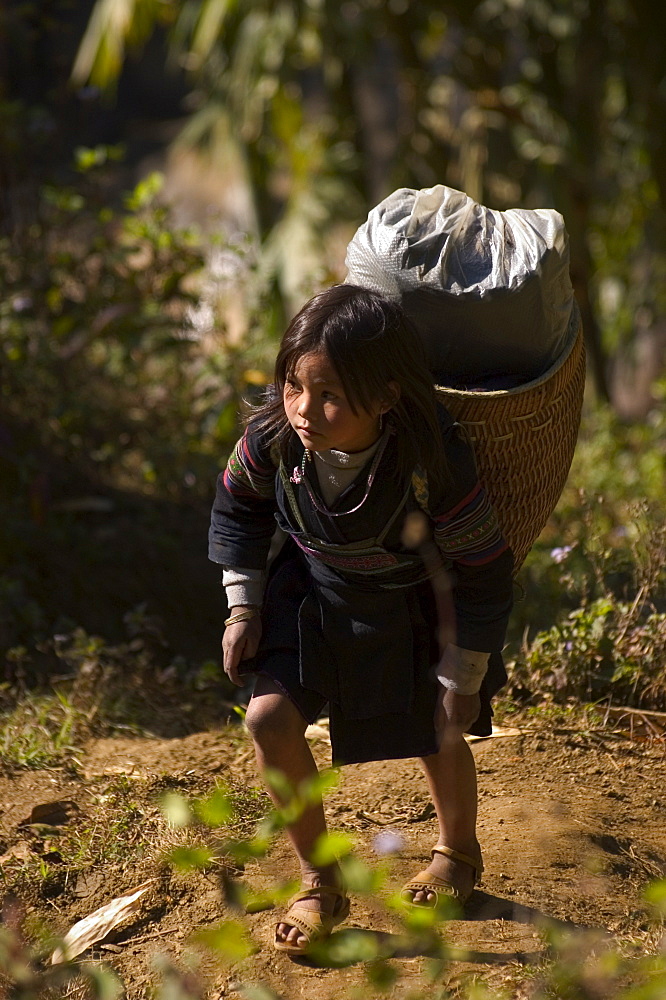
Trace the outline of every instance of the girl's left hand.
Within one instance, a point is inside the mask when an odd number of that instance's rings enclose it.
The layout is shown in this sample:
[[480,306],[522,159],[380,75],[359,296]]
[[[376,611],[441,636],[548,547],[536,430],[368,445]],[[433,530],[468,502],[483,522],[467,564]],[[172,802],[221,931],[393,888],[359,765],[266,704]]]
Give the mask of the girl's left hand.
[[440,742],[450,744],[458,741],[469,728],[477,720],[480,710],[480,694],[466,695],[460,695],[449,689],[441,686],[435,714],[435,726]]
[[[226,627],[222,638],[223,666],[225,672],[234,685],[242,686],[244,682],[239,673],[239,666],[242,660],[251,658],[256,654],[262,634],[262,624],[260,615],[249,619],[232,624]],[[243,606],[230,609],[230,618],[236,613],[248,610]]]

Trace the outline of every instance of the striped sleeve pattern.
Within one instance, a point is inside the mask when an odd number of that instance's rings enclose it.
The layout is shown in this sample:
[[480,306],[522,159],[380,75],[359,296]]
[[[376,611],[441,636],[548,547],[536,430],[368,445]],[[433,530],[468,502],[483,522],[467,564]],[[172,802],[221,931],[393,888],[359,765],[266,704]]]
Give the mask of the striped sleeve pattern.
[[441,552],[447,559],[469,566],[481,566],[495,559],[508,548],[508,544],[502,535],[496,515],[481,485],[477,482],[473,489],[451,509],[434,517],[435,529],[435,540]]
[[215,499],[212,508],[209,535],[209,557],[213,562],[229,567],[240,567],[252,570],[264,571],[275,527],[274,515],[276,507],[275,490],[276,468],[270,452],[270,444],[248,428],[234,449],[224,471],[218,474]]
[[233,497],[240,499],[244,497],[255,496],[267,499],[274,497],[275,493],[275,478],[276,470],[273,463],[265,464],[250,450],[247,430],[237,443],[224,471],[223,476],[224,486]]

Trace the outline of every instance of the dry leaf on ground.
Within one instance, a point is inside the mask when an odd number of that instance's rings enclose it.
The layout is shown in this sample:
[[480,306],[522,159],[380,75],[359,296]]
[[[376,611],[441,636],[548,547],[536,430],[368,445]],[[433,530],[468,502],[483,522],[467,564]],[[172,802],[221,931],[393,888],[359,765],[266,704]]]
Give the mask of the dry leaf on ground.
[[154,880],[149,880],[128,894],[117,897],[73,925],[63,939],[62,947],[56,949],[51,958],[52,965],[76,958],[94,944],[102,940],[117,926],[140,908],[140,899],[152,884]]

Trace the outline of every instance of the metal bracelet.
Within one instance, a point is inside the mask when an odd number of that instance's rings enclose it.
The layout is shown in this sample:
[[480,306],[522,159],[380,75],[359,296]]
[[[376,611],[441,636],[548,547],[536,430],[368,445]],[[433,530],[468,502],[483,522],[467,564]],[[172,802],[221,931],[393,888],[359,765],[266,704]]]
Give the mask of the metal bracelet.
[[230,617],[224,621],[224,625],[227,626],[240,622],[251,620],[251,619],[260,615],[260,610],[257,608],[247,608],[246,610]]

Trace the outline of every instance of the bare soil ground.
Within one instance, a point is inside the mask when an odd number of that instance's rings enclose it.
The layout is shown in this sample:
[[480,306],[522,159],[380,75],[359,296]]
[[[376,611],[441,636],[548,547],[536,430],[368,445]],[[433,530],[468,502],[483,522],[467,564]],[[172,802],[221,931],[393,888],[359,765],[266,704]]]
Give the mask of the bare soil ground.
[[[42,920],[59,934],[101,905],[154,877],[137,913],[85,956],[111,965],[124,980],[128,1000],[145,1000],[158,983],[155,956],[164,955],[181,968],[195,966],[209,1000],[241,996],[241,984],[265,983],[281,997],[332,1000],[354,996],[367,980],[363,961],[324,967],[275,954],[270,944],[277,911],[266,910],[244,917],[256,950],[250,957],[226,965],[191,942],[196,930],[231,916],[216,872],[178,872],[159,863],[166,845],[157,802],[164,789],[177,789],[187,796],[204,795],[220,778],[245,791],[259,783],[248,736],[238,724],[174,739],[121,737],[92,740],[79,757],[79,770],[19,771],[0,779],[0,893],[10,887],[25,909],[26,926],[34,930]],[[584,731],[543,719],[509,723],[521,730],[513,735],[473,742],[480,785],[480,834],[486,871],[465,915],[444,927],[448,942],[468,951],[446,967],[443,980],[451,984],[471,975],[516,997],[529,996],[529,982],[548,951],[542,926],[596,930],[641,953],[654,947],[658,934],[640,895],[647,882],[666,873],[666,749],[662,736],[608,728]],[[325,800],[332,827],[354,834],[362,860],[378,863],[376,834],[389,830],[402,837],[403,851],[389,859],[390,876],[384,897],[421,868],[436,837],[436,825],[417,761],[360,764],[343,769],[339,785]],[[395,998],[428,995],[428,956],[391,947],[400,924],[380,896],[355,896],[348,925],[381,936],[398,977],[384,995]],[[264,861],[247,863],[241,879],[257,890],[295,875],[295,866],[282,836]],[[264,806],[263,794],[248,796],[247,833]],[[69,803],[60,816],[46,808],[39,824],[35,806],[56,801]],[[318,762],[327,766],[329,748],[322,738],[312,743]],[[91,844],[99,843],[97,861]]]

